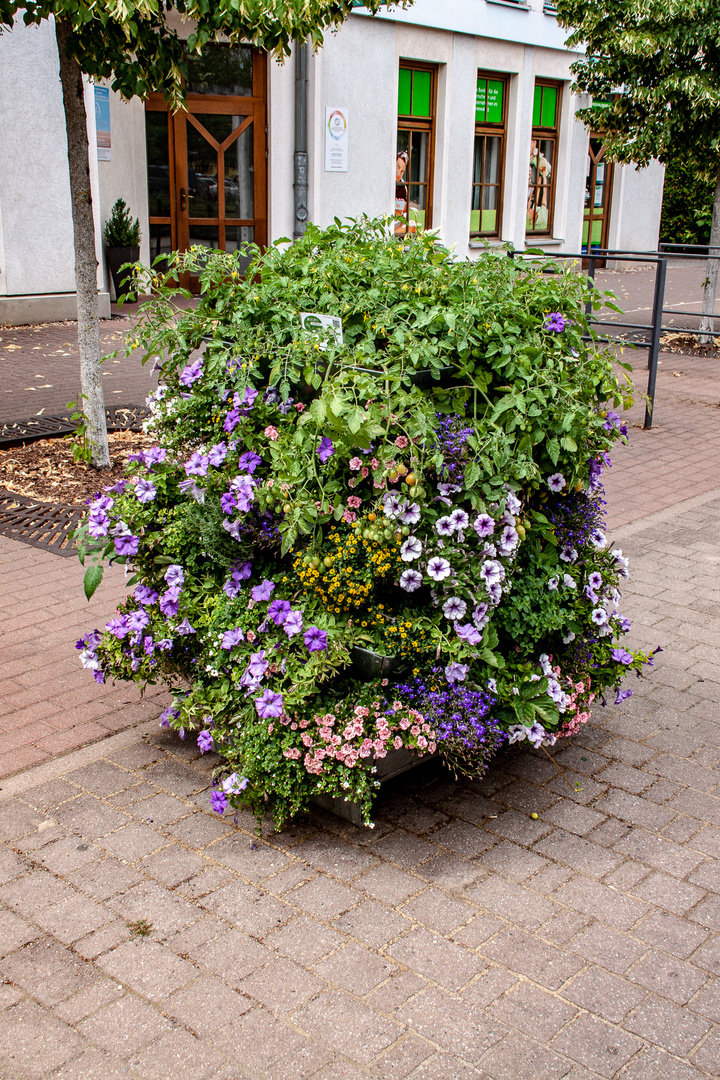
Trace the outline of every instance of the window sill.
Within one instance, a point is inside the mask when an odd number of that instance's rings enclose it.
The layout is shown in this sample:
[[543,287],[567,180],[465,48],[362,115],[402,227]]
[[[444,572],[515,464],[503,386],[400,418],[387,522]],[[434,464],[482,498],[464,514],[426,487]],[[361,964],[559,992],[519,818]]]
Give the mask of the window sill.
[[565,243],[565,239],[546,236],[531,237],[526,236],[525,241],[526,247],[540,247],[559,246]]
[[485,238],[475,237],[471,237],[468,242],[469,249],[481,250],[488,246],[502,246],[507,242],[502,240],[498,237],[489,237]]
[[514,0],[486,0],[487,3],[495,4],[501,6],[505,6],[513,9],[527,12],[531,10],[529,4],[524,2],[518,3],[512,1]]

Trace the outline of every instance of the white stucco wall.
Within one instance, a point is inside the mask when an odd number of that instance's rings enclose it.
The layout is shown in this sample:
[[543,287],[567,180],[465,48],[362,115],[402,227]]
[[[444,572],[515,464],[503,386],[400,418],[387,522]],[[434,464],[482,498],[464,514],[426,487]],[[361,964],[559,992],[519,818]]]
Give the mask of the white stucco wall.
[[665,169],[658,162],[652,162],[643,170],[633,165],[615,166],[608,247],[614,249],[637,251],[656,250],[659,237]]
[[[90,157],[94,159],[99,178],[99,217],[103,228],[117,199],[122,197],[128,206],[133,218],[138,217],[141,224],[141,261],[149,262],[148,207],[148,195],[143,102],[137,99],[127,102],[111,90],[110,95],[111,161],[98,161],[93,147]],[[109,276],[103,259],[103,267],[106,282]]]

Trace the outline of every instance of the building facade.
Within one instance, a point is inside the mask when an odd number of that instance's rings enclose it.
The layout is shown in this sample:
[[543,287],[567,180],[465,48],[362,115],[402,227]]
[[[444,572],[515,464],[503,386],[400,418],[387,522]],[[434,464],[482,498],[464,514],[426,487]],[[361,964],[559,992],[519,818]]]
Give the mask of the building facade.
[[[577,253],[596,246],[652,251],[658,243],[664,169],[655,162],[643,171],[604,162],[601,132],[590,132],[574,118],[577,109],[591,103],[570,93],[572,53],[547,1],[481,0],[417,0],[412,8],[371,17],[359,7],[317,54],[309,54],[303,94],[307,116],[307,145],[299,148],[296,125],[299,103],[295,57],[281,65],[249,47],[211,46],[191,64],[186,112],[171,115],[159,93],[127,103],[105,86],[86,86],[101,312],[109,314],[109,281],[100,236],[115,199],[122,196],[142,225],[142,260],[195,244],[235,251],[246,239],[264,244],[297,231],[296,152],[306,150],[306,216],[321,227],[338,218],[395,214],[397,235],[430,227],[462,257],[475,258],[490,243]],[[64,123],[53,26],[19,26],[0,37],[0,323],[33,322],[74,316],[74,263]],[[181,37],[190,29],[178,21]]]

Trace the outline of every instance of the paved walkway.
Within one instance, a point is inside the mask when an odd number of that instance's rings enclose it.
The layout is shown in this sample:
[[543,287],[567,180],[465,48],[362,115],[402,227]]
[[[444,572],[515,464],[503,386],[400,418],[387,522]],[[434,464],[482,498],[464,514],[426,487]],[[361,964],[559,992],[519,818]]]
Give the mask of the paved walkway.
[[0,829],[7,845],[0,860],[0,1006],[0,1075],[15,1080],[362,1080],[601,1080],[700,1080],[720,1073],[720,682],[717,567],[720,560],[720,490],[621,530],[634,570],[625,594],[637,642],[664,647],[656,669],[623,708],[596,709],[591,724],[555,757],[579,791],[574,791],[542,754],[518,750],[501,755],[482,782],[463,785],[436,773],[404,778],[380,799],[375,831],[363,831],[319,812],[279,835],[256,836],[245,814],[236,826],[208,812],[211,758],[147,723],[9,778],[0,794]]

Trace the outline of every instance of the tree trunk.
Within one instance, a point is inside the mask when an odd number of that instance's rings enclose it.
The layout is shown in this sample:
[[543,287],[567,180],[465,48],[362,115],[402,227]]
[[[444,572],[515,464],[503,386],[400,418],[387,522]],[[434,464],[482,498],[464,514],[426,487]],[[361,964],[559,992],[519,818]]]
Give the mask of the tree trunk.
[[713,319],[720,261],[720,164],[718,168],[715,190],[710,241],[710,255],[716,257],[708,259],[702,306],[702,317],[700,325],[700,331],[706,331],[705,337],[702,333],[699,337],[699,343],[705,345],[713,345],[719,339],[715,339],[710,332],[714,329]]
[[100,344],[97,290],[97,263],[89,163],[89,152],[82,72],[77,60],[67,54],[66,47],[72,29],[67,21],[56,18],[55,24],[67,135],[70,187],[73,221],[78,319],[78,344],[81,367],[82,410],[87,424],[87,437],[92,454],[92,464],[98,468],[110,467],[110,461],[100,363]]

